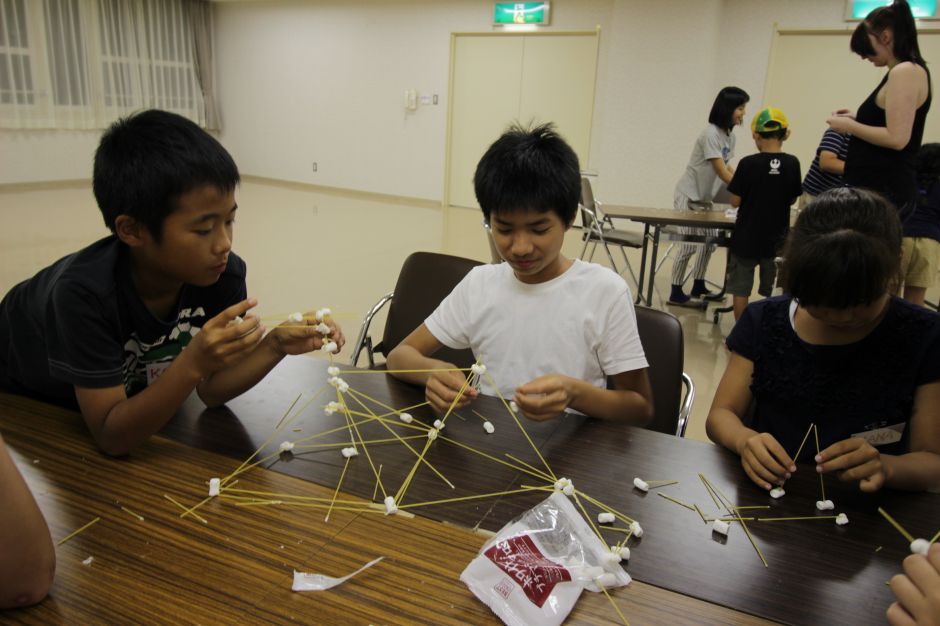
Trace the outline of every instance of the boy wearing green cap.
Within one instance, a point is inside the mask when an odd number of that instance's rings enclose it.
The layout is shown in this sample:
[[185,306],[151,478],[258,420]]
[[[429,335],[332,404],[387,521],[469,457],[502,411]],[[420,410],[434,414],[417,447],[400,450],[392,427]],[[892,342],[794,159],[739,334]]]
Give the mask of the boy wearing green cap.
[[790,218],[790,207],[801,194],[801,173],[798,158],[782,151],[783,142],[789,137],[790,131],[786,116],[778,109],[770,107],[761,110],[754,118],[751,125],[754,140],[759,153],[742,158],[728,187],[732,206],[739,207],[736,223],[729,243],[726,283],[726,290],[732,294],[735,320],[743,314],[753,287],[754,269],[759,266],[760,274],[758,294],[770,297],[776,277],[775,256],[788,231]]

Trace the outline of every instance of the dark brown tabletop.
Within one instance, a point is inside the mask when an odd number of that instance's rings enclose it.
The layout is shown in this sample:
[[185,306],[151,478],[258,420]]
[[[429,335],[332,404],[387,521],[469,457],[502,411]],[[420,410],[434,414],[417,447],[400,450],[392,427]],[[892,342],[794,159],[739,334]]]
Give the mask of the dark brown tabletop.
[[633,220],[641,223],[660,226],[667,225],[702,227],[733,229],[735,222],[735,218],[726,216],[724,210],[681,210],[666,208],[637,207],[605,204],[603,208],[605,214],[612,218]]
[[[892,597],[885,583],[899,570],[908,550],[907,541],[876,512],[881,505],[917,537],[931,538],[940,528],[940,498],[933,494],[886,491],[874,495],[862,494],[830,477],[825,482],[827,496],[851,521],[839,527],[831,520],[747,522],[747,527],[767,561],[766,568],[740,526],[734,522],[727,538],[714,534],[697,513],[657,495],[660,491],[713,515],[718,511],[698,477],[703,474],[738,506],[770,506],[741,512],[744,517],[816,516],[815,501],[821,498],[818,478],[811,466],[802,466],[787,485],[787,496],[775,501],[747,479],[736,456],[713,445],[573,415],[541,423],[524,420],[525,430],[556,476],[571,478],[577,489],[643,524],[644,537],[630,540],[633,555],[625,569],[637,580],[752,614],[790,624],[880,624]],[[161,434],[242,460],[267,440],[289,405],[303,392],[298,408],[326,383],[325,362],[298,357],[281,363],[261,384],[223,409],[207,410],[193,398]],[[432,444],[425,458],[454,485],[453,490],[425,466],[420,467],[401,504],[406,504],[509,490],[532,484],[549,486],[552,482],[492,461],[442,438]],[[466,409],[448,419],[442,436],[502,459],[509,453],[533,467],[545,469],[538,455],[497,398],[480,397],[471,407],[496,424],[494,435],[484,433],[481,419]],[[494,531],[545,497],[547,492],[531,492],[410,509],[421,516]],[[345,460],[335,448],[283,456],[265,464],[269,469],[335,487]],[[406,407],[423,401],[423,391],[380,373],[342,375],[352,388],[391,407]],[[345,424],[343,416],[324,414],[322,406],[337,395],[329,386],[260,456],[275,452],[281,440],[297,439]],[[383,484],[392,495],[415,463],[415,454],[399,443],[367,445],[373,463],[382,465]],[[376,490],[376,479],[362,454],[348,467],[341,490],[370,499]],[[680,481],[644,494],[633,487],[633,478]],[[388,437],[388,430],[372,424],[361,426],[364,439]],[[608,544],[619,542],[624,533],[601,530]],[[349,441],[349,432],[341,431],[319,441]],[[415,417],[429,423],[435,418],[428,410],[413,410]],[[589,515],[594,518],[600,509],[581,498]],[[412,445],[420,452],[424,440],[414,439]]]

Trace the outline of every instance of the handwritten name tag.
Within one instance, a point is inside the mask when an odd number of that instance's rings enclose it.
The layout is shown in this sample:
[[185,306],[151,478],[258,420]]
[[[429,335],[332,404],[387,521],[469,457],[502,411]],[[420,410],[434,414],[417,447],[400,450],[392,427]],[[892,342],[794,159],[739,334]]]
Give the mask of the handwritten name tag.
[[163,361],[146,364],[146,368],[147,382],[148,386],[154,382],[168,368],[172,361]]
[[895,443],[901,440],[906,423],[897,424],[881,428],[852,434],[852,437],[856,437],[864,439],[869,442],[872,446],[880,446]]

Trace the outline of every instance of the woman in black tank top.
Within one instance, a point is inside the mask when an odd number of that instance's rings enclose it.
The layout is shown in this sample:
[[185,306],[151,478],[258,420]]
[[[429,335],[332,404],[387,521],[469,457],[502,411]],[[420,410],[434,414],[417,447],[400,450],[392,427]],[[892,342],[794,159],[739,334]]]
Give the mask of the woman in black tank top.
[[926,116],[931,103],[930,77],[919,49],[915,24],[908,3],[903,0],[895,0],[891,6],[874,9],[856,29],[851,40],[851,50],[876,66],[889,68],[885,77],[859,108],[854,117],[848,109],[837,110],[827,121],[830,127],[839,132],[851,134],[845,166],[844,180],[847,185],[872,189],[886,195],[901,212],[902,219],[910,212],[917,200],[918,194],[915,166],[915,158],[922,141]]

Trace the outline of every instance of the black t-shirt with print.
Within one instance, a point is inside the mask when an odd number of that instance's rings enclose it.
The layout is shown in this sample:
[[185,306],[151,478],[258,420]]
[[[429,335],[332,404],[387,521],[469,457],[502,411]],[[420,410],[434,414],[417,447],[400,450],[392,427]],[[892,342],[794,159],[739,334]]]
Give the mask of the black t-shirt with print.
[[13,288],[0,303],[0,388],[70,404],[75,404],[74,387],[103,388],[123,385],[129,396],[142,390],[163,371],[207,321],[226,308],[246,298],[246,264],[233,253],[229,255],[228,265],[218,281],[207,287],[184,285],[180,294],[175,316],[166,320],[157,319],[146,307],[138,295],[131,277],[129,251],[116,237],[110,236],[60,260]]
[[802,192],[800,165],[797,157],[784,153],[758,153],[746,157],[741,160],[728,187],[729,192],[741,197],[741,202],[729,246],[732,252],[739,257],[751,259],[774,258],[789,228],[790,206]]

